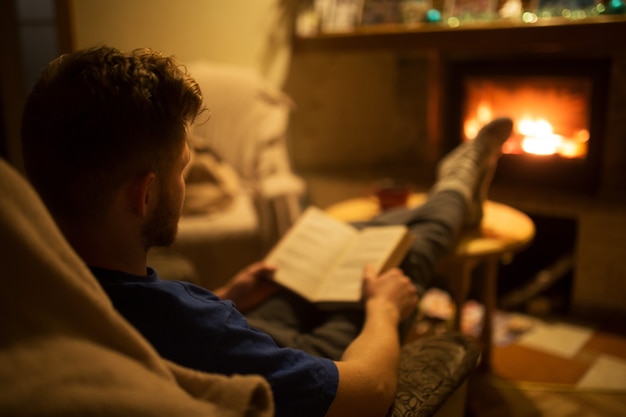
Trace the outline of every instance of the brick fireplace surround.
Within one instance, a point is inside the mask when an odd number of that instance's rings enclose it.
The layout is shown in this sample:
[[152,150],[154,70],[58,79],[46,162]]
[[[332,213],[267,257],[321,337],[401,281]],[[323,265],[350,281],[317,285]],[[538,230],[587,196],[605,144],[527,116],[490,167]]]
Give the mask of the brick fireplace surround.
[[447,63],[452,59],[507,56],[521,54],[577,57],[608,57],[611,62],[605,129],[598,186],[594,192],[585,194],[496,183],[491,190],[490,198],[511,205],[531,215],[573,219],[576,223],[574,280],[569,309],[575,315],[601,317],[626,317],[626,163],[626,46],[621,39],[626,33],[626,19],[620,17],[606,25],[570,25],[564,30],[529,28],[478,33],[470,30],[453,35],[445,34],[437,48],[437,34],[427,34],[425,41],[416,34],[394,36],[324,36],[312,39],[296,39],[290,74],[286,89],[298,105],[292,121],[291,152],[295,167],[309,182],[312,203],[325,207],[341,199],[364,194],[375,180],[385,177],[398,177],[410,180],[425,189],[432,180],[433,169],[442,152],[442,128],[446,123],[446,97],[451,94],[444,84]]

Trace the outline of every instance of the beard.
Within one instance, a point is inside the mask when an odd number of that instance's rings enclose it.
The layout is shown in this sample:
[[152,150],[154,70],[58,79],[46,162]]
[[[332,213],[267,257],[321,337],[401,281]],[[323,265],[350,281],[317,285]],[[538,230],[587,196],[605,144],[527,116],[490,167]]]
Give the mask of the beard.
[[166,247],[171,245],[177,236],[178,222],[180,215],[180,205],[175,203],[167,191],[162,187],[159,197],[158,203],[144,224],[142,230],[142,236],[145,249],[147,250],[153,247]]

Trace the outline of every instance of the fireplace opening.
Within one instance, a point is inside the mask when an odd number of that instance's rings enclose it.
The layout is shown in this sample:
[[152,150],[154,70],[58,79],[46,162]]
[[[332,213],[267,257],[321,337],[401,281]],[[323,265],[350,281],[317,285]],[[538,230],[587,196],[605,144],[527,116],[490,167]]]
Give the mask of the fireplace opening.
[[498,304],[500,308],[509,311],[518,311],[535,313],[569,314],[574,282],[574,275],[578,229],[577,219],[571,218],[547,216],[528,213],[535,225],[536,231],[535,238],[529,246],[514,256],[511,262],[500,266],[498,274]]
[[558,189],[579,192],[592,192],[596,189],[599,173],[608,93],[609,61],[604,59],[518,59],[510,59],[451,62],[448,73],[447,112],[448,123],[444,129],[446,152],[461,142],[473,139],[481,126],[496,117],[507,116],[515,121],[514,131],[503,147],[503,153],[494,182],[512,185]]
[[515,123],[514,132],[503,146],[503,154],[549,156],[564,158],[585,159],[588,153],[589,134],[589,102],[591,95],[591,80],[583,77],[544,77],[501,78],[491,77],[467,77],[465,84],[466,97],[462,117],[463,123],[462,140],[467,141],[473,139],[481,126],[493,119],[495,112],[511,115]]

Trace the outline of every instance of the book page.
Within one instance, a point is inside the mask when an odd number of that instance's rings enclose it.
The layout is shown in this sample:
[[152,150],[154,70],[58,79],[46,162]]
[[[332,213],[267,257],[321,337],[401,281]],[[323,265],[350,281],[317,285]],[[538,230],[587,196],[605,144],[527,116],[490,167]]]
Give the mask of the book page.
[[319,209],[309,207],[266,258],[267,262],[277,266],[275,277],[276,281],[309,299],[315,301],[314,295],[321,281],[342,254],[349,242],[359,232],[351,226],[328,216]]
[[[361,231],[358,238],[354,240],[350,248],[328,276],[323,284],[319,289],[316,298],[325,301],[359,301],[362,294],[362,284],[364,269],[367,264],[373,264],[379,274],[383,267],[396,249],[402,251],[402,257],[406,251],[410,240],[406,242],[408,235],[406,226],[398,226],[386,226],[366,228]],[[399,246],[402,241],[406,243]]]

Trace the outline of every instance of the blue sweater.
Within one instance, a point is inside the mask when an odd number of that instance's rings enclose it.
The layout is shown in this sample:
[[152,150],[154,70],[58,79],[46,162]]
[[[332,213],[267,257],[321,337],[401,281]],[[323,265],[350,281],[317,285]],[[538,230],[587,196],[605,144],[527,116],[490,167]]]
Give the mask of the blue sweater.
[[272,387],[277,416],[324,416],[335,397],[338,385],[338,370],[331,360],[312,356],[299,350],[278,347],[269,336],[250,327],[243,315],[236,310],[231,301],[223,301],[206,289],[186,282],[161,280],[153,269],[148,268],[148,276],[136,276],[116,271],[90,268],[118,310],[152,344],[162,357],[184,366],[202,371],[227,375],[238,374],[257,374],[266,378]]

